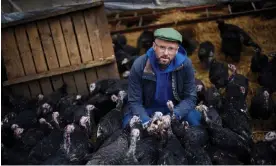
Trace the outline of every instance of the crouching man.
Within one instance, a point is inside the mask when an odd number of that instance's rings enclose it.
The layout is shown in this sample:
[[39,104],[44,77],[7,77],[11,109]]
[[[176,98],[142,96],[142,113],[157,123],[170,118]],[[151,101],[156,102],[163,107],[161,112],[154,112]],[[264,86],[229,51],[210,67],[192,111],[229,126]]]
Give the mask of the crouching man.
[[179,32],[172,28],[163,28],[155,30],[154,35],[155,39],[151,48],[146,53],[146,54],[136,59],[131,69],[129,77],[128,98],[128,109],[124,116],[123,123],[123,127],[126,127],[133,115],[139,116],[145,128],[149,123],[153,114],[157,111],[161,112],[165,115],[171,113],[167,106],[167,101],[170,100],[175,104],[174,111],[177,119],[188,121],[190,125],[200,125],[201,116],[199,112],[194,109],[197,97],[196,94],[194,71],[191,60],[187,56],[185,49],[180,44],[182,41],[182,37]]

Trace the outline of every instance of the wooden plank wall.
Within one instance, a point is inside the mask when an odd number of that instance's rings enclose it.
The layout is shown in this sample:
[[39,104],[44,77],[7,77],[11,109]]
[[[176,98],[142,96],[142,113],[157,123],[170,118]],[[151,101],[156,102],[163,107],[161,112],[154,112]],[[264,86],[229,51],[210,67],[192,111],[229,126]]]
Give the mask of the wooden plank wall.
[[[100,60],[114,55],[110,33],[108,29],[108,24],[103,5],[98,7],[87,9],[84,11],[78,11],[64,15],[54,17],[8,28],[2,30],[2,54],[7,72],[8,79],[16,78],[32,74],[36,74],[58,68],[73,65],[80,64],[95,60]],[[88,90],[89,84],[100,79],[113,78],[119,78],[116,63],[111,64],[76,72],[51,77],[20,84],[12,85],[11,88],[15,94],[30,97],[34,97],[41,93],[47,95],[61,87],[64,82],[68,84],[68,92],[71,94],[75,93],[84,94],[88,94]]]

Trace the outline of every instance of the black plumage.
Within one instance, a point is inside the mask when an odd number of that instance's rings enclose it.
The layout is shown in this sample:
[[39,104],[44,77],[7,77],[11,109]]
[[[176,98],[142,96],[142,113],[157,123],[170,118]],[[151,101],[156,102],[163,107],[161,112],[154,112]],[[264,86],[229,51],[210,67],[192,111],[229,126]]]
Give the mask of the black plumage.
[[251,100],[251,105],[249,111],[252,118],[257,119],[261,119],[266,120],[270,118],[274,111],[274,105],[271,94],[266,90],[262,88],[259,88],[256,95],[253,96]]
[[128,135],[126,132],[122,131],[117,139],[116,139],[110,144],[99,149],[94,153],[90,154],[89,157],[87,157],[88,162],[85,164],[88,165],[111,165],[118,164],[122,162],[122,160],[126,154],[126,153],[128,149]]
[[253,146],[251,154],[250,164],[255,165],[274,165],[276,164],[275,155],[276,157],[276,152],[272,144],[272,142],[266,142],[260,141],[256,143]]
[[256,55],[253,55],[251,59],[250,70],[255,73],[256,72],[262,72],[264,68],[268,65],[269,60],[267,56],[263,54],[259,51],[258,51],[254,54]]
[[204,96],[205,96],[204,104],[209,107],[213,107],[217,109],[218,110],[220,110],[222,106],[222,96],[219,92],[217,88],[214,86],[210,86],[212,87],[207,88],[206,92]]
[[170,129],[169,128],[168,132],[169,133],[162,138],[160,139],[164,139],[166,140],[161,140],[159,144],[159,159],[157,163],[159,165],[187,165],[188,163],[187,155],[185,149],[182,147],[180,142]]
[[140,35],[137,40],[137,49],[138,49],[140,54],[144,54],[148,49],[152,47],[154,40],[154,35],[152,31],[144,30],[146,31],[143,31]]
[[218,60],[213,59],[210,64],[209,73],[209,79],[212,84],[214,84],[217,89],[223,88],[227,85],[229,81],[228,78],[229,78],[228,67],[223,63],[216,61]]
[[199,47],[198,56],[199,59],[201,64],[202,64],[205,69],[208,69],[210,65],[211,60],[214,58],[215,50],[215,48],[213,44],[209,41],[205,41],[201,43],[200,43]]
[[203,103],[205,99],[204,99],[205,97],[204,96],[206,92],[204,83],[200,80],[199,79],[195,79],[196,88],[197,94],[197,104],[202,101]]

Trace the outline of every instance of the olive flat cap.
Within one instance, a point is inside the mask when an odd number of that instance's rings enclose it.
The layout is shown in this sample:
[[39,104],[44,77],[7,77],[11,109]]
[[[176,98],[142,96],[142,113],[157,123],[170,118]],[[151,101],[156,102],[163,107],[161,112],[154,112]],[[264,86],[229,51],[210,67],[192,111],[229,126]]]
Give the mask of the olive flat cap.
[[179,32],[172,28],[161,28],[156,30],[155,29],[154,36],[155,38],[159,38],[160,39],[170,41],[177,41],[181,43],[182,43],[182,36]]

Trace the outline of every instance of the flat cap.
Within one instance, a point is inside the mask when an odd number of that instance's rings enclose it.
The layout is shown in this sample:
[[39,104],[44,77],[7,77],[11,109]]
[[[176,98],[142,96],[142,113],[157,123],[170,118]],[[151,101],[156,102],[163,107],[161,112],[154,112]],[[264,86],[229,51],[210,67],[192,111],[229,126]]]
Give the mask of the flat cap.
[[177,41],[181,43],[182,43],[182,36],[179,32],[172,28],[161,28],[156,30],[155,29],[154,36],[155,38],[159,38],[160,39],[170,41]]

